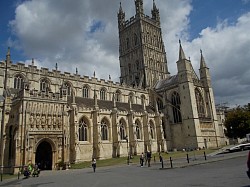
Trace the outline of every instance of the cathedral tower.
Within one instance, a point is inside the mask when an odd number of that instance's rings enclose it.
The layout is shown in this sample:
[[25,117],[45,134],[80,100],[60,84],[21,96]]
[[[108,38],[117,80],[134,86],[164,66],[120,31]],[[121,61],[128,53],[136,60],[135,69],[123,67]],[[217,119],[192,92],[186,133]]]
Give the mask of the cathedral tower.
[[121,74],[120,81],[125,84],[135,86],[147,88],[146,87],[152,88],[157,80],[164,79],[169,75],[167,64],[166,55],[165,49],[162,37],[162,33],[160,23],[160,19],[159,10],[156,6],[155,1],[153,1],[153,8],[151,12],[153,16],[149,17],[144,14],[143,5],[143,0],[135,0],[136,15],[129,20],[125,21],[125,14],[123,10],[121,4],[118,13],[119,42],[119,48],[120,68]]

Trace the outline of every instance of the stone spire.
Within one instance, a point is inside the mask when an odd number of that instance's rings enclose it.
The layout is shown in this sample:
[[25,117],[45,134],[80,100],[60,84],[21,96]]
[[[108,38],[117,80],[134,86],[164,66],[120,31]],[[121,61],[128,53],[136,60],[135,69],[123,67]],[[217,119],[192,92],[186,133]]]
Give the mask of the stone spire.
[[181,40],[179,40],[180,47],[179,48],[179,61],[182,60],[186,59],[185,54],[182,47],[181,42]]
[[200,64],[200,68],[207,68],[207,66],[205,62],[205,60],[202,53],[202,50],[200,50],[201,55]]
[[153,19],[157,21],[160,21],[159,9],[156,7],[155,0],[153,0],[153,9],[151,10],[152,18]]
[[9,46],[8,49],[6,56],[6,59],[7,63],[11,62],[10,48]]
[[118,15],[118,27],[121,28],[122,28],[125,23],[125,13],[122,8],[121,2],[120,1],[120,6],[119,11],[117,17]]
[[143,5],[143,0],[135,0],[136,15],[137,18],[139,16],[140,17],[144,14]]

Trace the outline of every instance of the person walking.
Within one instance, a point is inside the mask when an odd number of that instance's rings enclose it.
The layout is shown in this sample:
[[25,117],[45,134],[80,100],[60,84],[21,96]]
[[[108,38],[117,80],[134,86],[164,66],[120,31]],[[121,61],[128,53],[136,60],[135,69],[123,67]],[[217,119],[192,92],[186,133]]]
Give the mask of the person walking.
[[97,159],[93,158],[92,162],[92,166],[94,173],[96,170],[96,160]]
[[144,159],[144,154],[142,153],[140,157],[140,163],[141,167],[143,167]]

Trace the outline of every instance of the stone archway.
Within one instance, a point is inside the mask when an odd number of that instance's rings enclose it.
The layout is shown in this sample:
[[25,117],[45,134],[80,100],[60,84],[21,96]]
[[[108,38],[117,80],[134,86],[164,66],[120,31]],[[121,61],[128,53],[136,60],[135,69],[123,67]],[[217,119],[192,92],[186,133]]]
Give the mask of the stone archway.
[[51,144],[46,141],[44,141],[40,143],[37,148],[36,152],[35,161],[38,165],[41,170],[52,170],[52,162],[53,154]]

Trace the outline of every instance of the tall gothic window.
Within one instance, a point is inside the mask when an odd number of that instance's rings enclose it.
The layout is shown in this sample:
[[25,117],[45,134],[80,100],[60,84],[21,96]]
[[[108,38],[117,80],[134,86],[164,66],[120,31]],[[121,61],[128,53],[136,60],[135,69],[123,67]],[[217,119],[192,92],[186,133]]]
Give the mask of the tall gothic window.
[[129,99],[133,105],[134,101],[134,94],[131,92],[129,95]]
[[175,91],[172,95],[171,101],[172,103],[172,107],[173,113],[174,123],[181,123],[182,121],[182,119],[180,109],[181,102],[180,101],[180,97],[178,93],[176,92]]
[[118,89],[116,92],[116,100],[117,102],[121,102],[121,93]]
[[87,141],[88,139],[88,129],[87,124],[84,119],[81,119],[79,123],[79,141]]
[[47,79],[42,79],[40,82],[40,91],[42,91],[46,92],[50,91],[50,85]]
[[103,87],[100,91],[100,100],[106,100],[106,91]]
[[150,124],[150,133],[151,139],[154,139],[154,128],[153,124]]
[[108,127],[105,121],[102,121],[101,124],[101,140],[108,140]]
[[159,98],[157,98],[157,102],[158,108],[159,110],[163,109],[163,103],[161,99]]
[[136,130],[135,128],[136,132],[136,139],[141,139],[141,132],[140,127],[137,121],[136,123]]
[[21,75],[17,75],[16,77],[15,75],[14,82],[14,88],[17,89],[22,89],[23,87],[23,83],[24,81],[22,76]]
[[89,98],[89,88],[86,86],[84,86],[82,92],[83,90],[83,98]]
[[121,140],[125,140],[126,138],[126,130],[124,125],[121,121],[120,124],[120,129],[119,130],[120,134],[120,138]]
[[199,90],[197,89],[195,89],[195,93],[197,106],[198,114],[199,117],[205,117],[205,110],[204,110],[205,108],[203,98]]
[[69,95],[70,97],[71,93],[71,85],[67,82],[65,82],[62,87],[62,95]]

